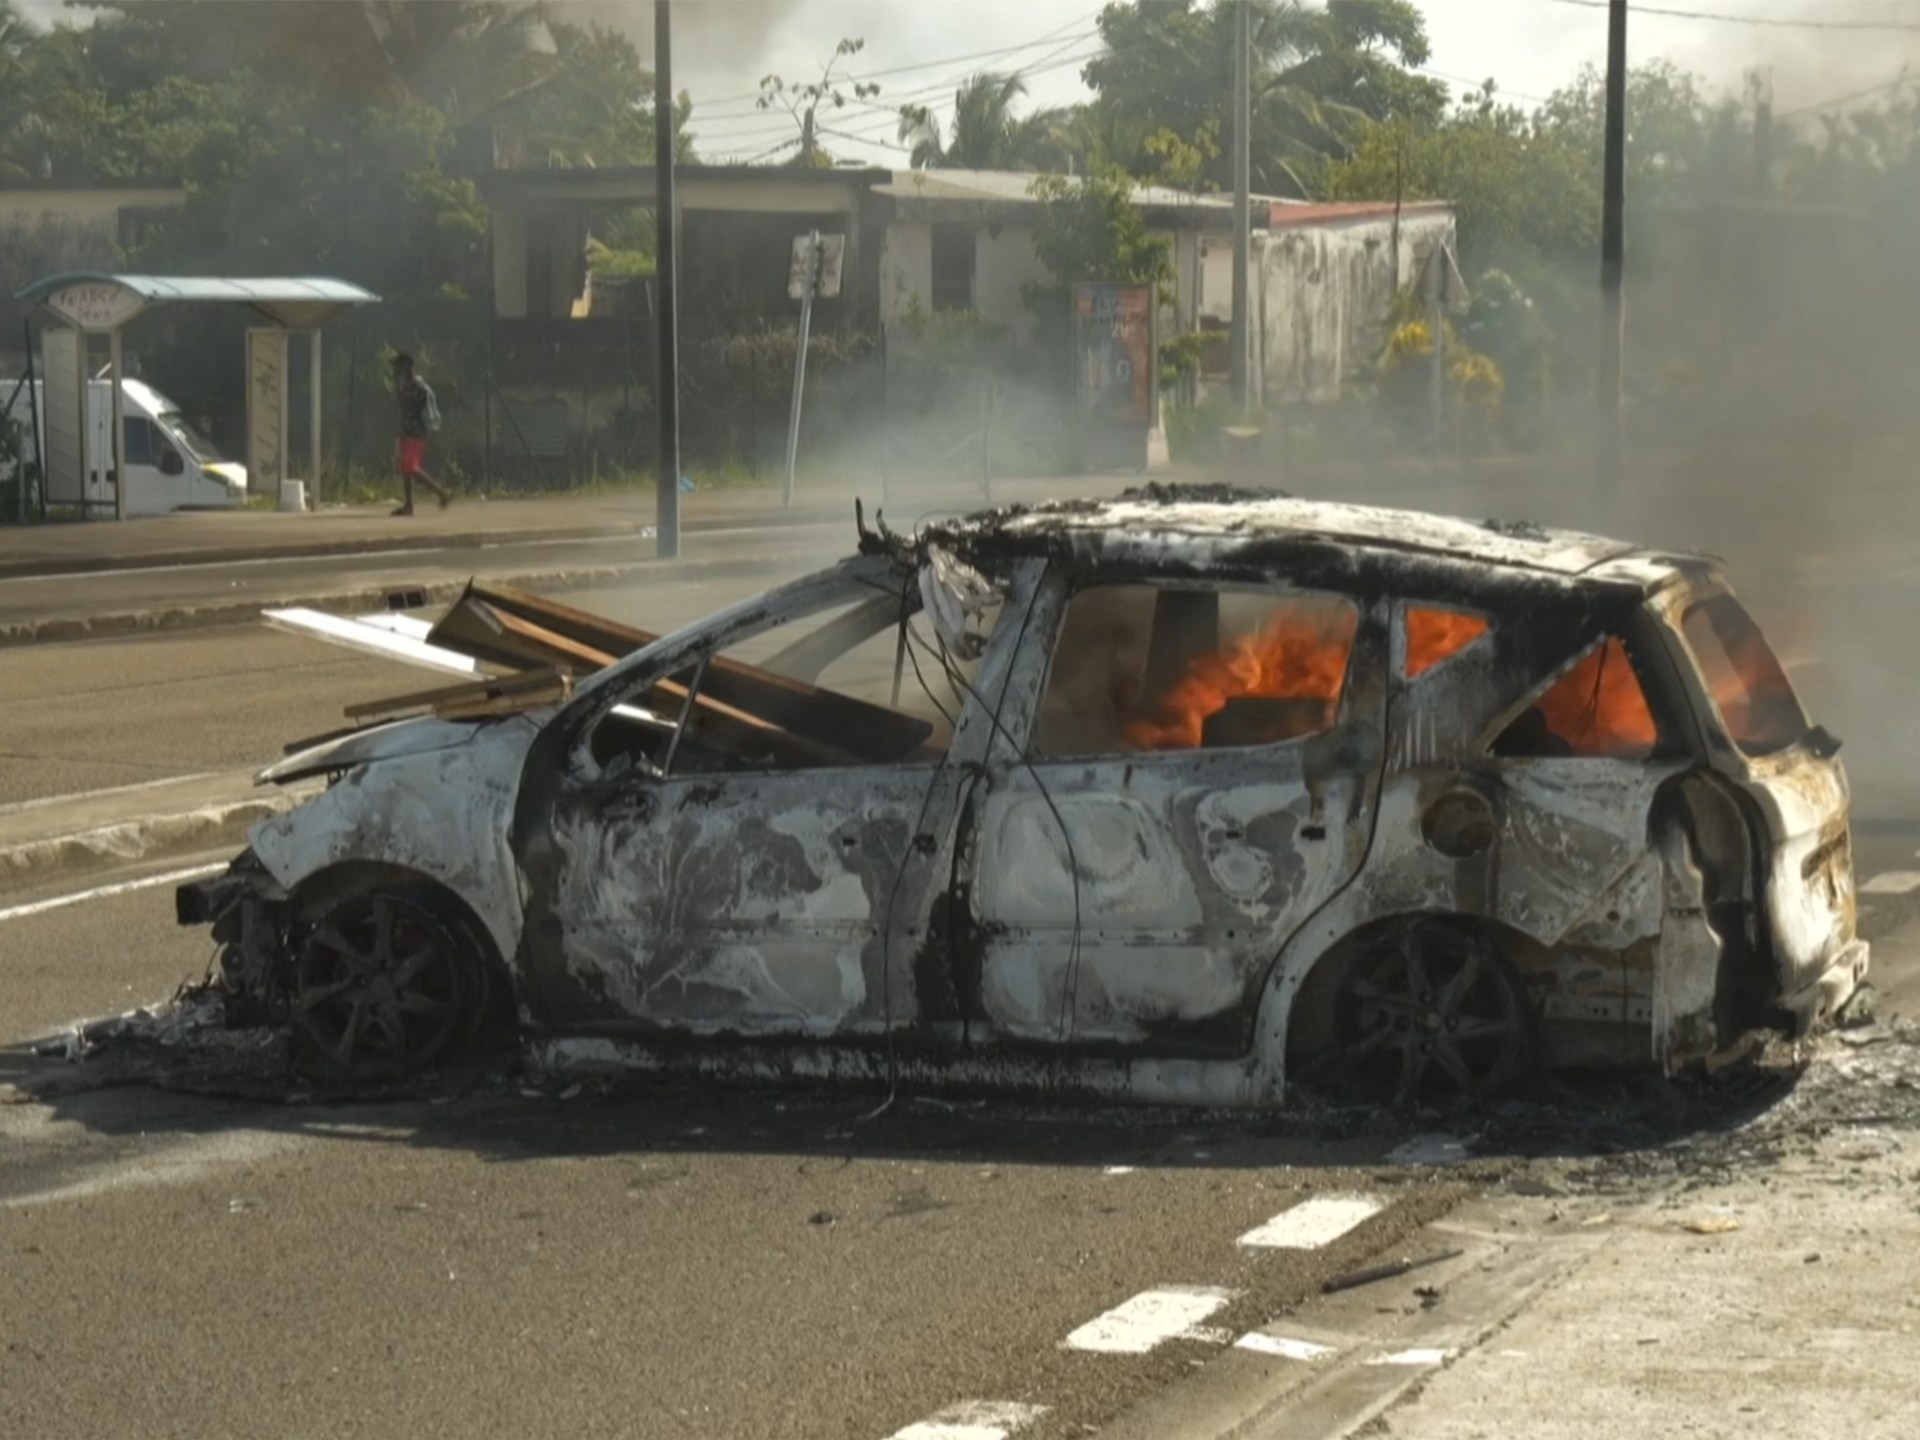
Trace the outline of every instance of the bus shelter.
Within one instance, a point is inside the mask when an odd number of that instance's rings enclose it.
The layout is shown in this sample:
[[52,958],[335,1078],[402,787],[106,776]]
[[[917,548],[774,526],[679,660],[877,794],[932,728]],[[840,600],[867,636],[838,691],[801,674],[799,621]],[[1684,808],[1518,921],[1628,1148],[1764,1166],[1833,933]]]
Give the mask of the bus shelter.
[[[117,518],[127,519],[127,492],[117,480],[126,473],[122,378],[122,330],[153,307],[180,304],[231,303],[246,305],[268,325],[247,330],[246,465],[250,492],[274,494],[288,476],[289,418],[288,376],[291,333],[304,332],[309,340],[310,484],[318,500],[322,400],[321,327],[348,308],[377,302],[380,297],[354,284],[327,277],[269,278],[170,277],[69,271],[39,279],[16,293],[18,299],[40,302],[62,325],[43,330],[41,343],[46,437],[42,484],[45,503],[78,506],[83,514],[110,504]],[[100,455],[88,411],[93,348],[105,337],[107,393],[112,398],[111,457]],[[98,475],[110,457],[113,499],[104,502],[89,492],[88,477]]]

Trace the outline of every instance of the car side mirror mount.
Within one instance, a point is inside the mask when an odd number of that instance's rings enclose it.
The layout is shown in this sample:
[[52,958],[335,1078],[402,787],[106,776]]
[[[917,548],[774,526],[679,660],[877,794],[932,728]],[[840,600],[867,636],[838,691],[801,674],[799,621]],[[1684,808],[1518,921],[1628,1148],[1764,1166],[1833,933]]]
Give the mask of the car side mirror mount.
[[1806,742],[1808,747],[1817,758],[1824,760],[1833,758],[1841,749],[1842,741],[1821,725],[1816,725],[1807,733]]

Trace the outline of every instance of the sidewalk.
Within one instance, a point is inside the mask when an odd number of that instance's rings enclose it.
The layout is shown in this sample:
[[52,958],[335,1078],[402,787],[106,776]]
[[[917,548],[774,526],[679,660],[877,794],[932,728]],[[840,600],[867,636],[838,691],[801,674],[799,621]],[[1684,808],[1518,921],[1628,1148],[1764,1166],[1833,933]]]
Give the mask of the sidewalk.
[[[110,520],[0,527],[0,579],[283,558],[313,557],[653,535],[657,511],[653,491],[557,494],[511,499],[461,498],[445,511],[424,505],[414,517],[393,517],[387,505],[342,507],[301,514],[251,510],[184,512],[120,522]],[[1110,493],[1140,481],[1137,475],[996,479],[990,495],[978,485],[893,486],[889,492],[846,484],[800,487],[790,508],[782,506],[779,486],[733,487],[682,494],[680,524],[689,534],[745,526],[844,521],[852,545],[855,498],[864,501],[868,515],[885,508],[897,523],[934,511],[963,511],[1010,503],[1032,503],[1054,496]]]
[[[1777,1121],[1765,1122],[1720,1167],[1701,1167],[1656,1209],[1619,1220],[1606,1244],[1575,1265],[1486,1341],[1462,1350],[1377,1420],[1367,1433],[1400,1440],[1475,1440],[1494,1435],[1547,1440],[1637,1440],[1646,1436],[1724,1437],[1845,1435],[1852,1440],[1906,1440],[1920,1430],[1920,1230],[1910,1180],[1919,1156],[1912,1089],[1920,1080],[1920,1047],[1898,1037],[1823,1059]],[[1572,1211],[1596,1206],[1566,1201],[1567,1214],[1547,1229],[1578,1233]]]

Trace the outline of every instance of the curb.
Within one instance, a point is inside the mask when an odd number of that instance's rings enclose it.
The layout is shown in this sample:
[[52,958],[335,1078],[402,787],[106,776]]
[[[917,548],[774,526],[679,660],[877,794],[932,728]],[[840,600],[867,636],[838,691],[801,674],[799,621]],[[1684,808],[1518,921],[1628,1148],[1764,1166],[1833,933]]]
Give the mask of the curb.
[[0,851],[0,885],[14,888],[60,876],[192,853],[225,843],[238,844],[252,825],[292,810],[321,791],[321,786],[311,784],[272,791],[181,813],[133,817],[107,825],[30,841]]
[[522,531],[504,529],[393,537],[372,541],[346,538],[278,544],[160,551],[147,554],[120,554],[0,561],[0,579],[60,578],[132,570],[201,567],[279,559],[293,560],[349,556],[364,557],[453,549],[478,549],[505,544],[555,543],[604,538],[651,538],[654,526],[638,525],[580,526]]
[[[203,605],[0,623],[0,649],[37,644],[60,643],[252,623],[267,609],[300,607],[353,612],[385,609],[388,591],[401,590],[423,596],[422,605],[450,603],[466,589],[469,579],[421,585],[403,584],[290,596],[280,595]],[[730,557],[706,563],[649,559],[614,566],[487,576],[487,583],[552,593],[603,585],[638,576],[658,567],[680,567],[681,573],[697,573],[703,577],[720,577],[735,572],[748,575],[764,574],[779,556]]]
[[[623,538],[650,539],[658,534],[655,523],[649,521],[520,529],[504,528],[353,539],[347,537],[286,543],[179,549],[139,554],[80,555],[71,557],[0,560],[0,580],[61,578],[136,570],[206,567],[281,559],[296,560],[336,557],[374,558],[440,550],[457,550]],[[748,528],[775,530],[797,523],[825,525],[845,520],[851,532],[852,505],[850,500],[844,512],[816,505],[786,509],[758,507],[735,514],[718,513],[680,520],[682,533],[693,534]]]

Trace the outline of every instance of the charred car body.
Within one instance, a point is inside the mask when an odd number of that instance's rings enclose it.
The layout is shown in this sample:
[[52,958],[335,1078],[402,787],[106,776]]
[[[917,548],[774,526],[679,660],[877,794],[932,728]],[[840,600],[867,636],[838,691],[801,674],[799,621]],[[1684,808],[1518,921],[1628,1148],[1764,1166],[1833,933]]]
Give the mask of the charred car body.
[[278,784],[327,774],[325,793],[258,828],[228,875],[180,891],[182,923],[215,923],[234,1009],[286,1020],[310,1061],[346,1070],[425,1064],[506,1004],[542,1064],[1048,1088],[1212,1105],[1276,1102],[1288,1077],[1426,1098],[1487,1093],[1537,1065],[1643,1064],[1677,1071],[1761,1028],[1798,1034],[1840,1005],[1864,976],[1868,951],[1855,935],[1847,785],[1830,736],[1808,722],[1779,663],[1710,560],[1560,532],[1342,505],[1158,490],[1115,500],[985,514],[903,537],[865,532],[853,558],[582,672],[559,693],[466,719],[423,718],[359,731],[297,753],[262,777]]

